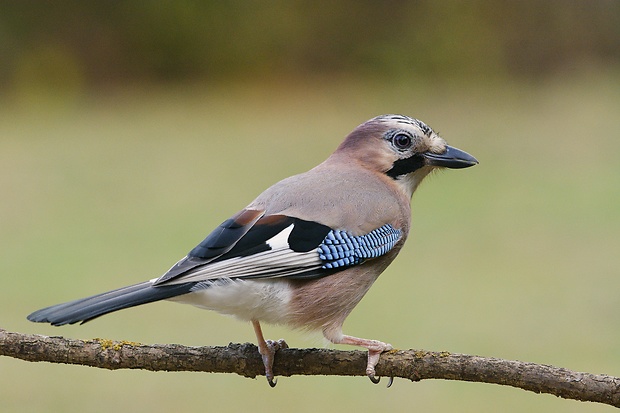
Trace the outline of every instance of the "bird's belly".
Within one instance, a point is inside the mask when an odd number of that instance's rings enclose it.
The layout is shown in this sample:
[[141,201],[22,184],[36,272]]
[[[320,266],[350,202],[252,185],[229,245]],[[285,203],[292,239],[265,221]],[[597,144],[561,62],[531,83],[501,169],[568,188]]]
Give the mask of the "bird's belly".
[[205,288],[183,295],[172,298],[170,301],[193,305],[200,308],[216,311],[222,314],[234,316],[244,321],[255,320],[262,321],[273,324],[286,324],[291,293],[289,283],[283,280],[250,280],[226,279],[214,283]]

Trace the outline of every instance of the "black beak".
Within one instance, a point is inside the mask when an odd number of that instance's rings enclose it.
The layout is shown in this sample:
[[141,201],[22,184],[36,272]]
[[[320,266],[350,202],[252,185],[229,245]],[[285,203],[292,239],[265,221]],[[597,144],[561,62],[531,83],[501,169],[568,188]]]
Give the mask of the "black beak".
[[475,165],[479,163],[474,157],[467,153],[451,146],[446,146],[446,151],[442,154],[438,154],[427,152],[422,154],[425,160],[426,165],[456,169],[465,168]]

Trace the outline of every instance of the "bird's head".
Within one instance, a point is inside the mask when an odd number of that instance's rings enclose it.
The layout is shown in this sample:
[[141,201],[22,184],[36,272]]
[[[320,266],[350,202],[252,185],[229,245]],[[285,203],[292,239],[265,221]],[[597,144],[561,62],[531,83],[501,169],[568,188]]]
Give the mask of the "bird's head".
[[426,124],[416,119],[401,115],[381,115],[362,124],[352,131],[335,153],[344,154],[352,160],[362,163],[364,167],[386,175],[397,182],[410,197],[425,176],[435,169],[442,168],[465,168],[475,165],[479,162],[472,156],[465,152],[450,146]]

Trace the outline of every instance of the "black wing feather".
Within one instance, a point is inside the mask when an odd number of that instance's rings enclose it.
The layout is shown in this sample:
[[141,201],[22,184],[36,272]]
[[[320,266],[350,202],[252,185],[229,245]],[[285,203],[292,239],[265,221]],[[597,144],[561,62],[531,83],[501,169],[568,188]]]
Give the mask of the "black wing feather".
[[237,257],[249,256],[259,252],[268,251],[271,247],[265,242],[275,236],[289,226],[295,223],[297,219],[282,215],[273,215],[263,217],[257,221],[255,225],[236,243],[232,249],[213,261],[222,261],[230,258]]
[[250,210],[245,209],[221,224],[213,231],[184,258],[179,261],[154,283],[159,285],[176,278],[189,271],[197,267],[208,263],[231,250],[246,234],[264,214],[264,211]]
[[307,252],[313,249],[317,249],[331,230],[331,227],[314,222],[295,218],[295,225],[289,237],[289,245],[292,250],[296,252]]

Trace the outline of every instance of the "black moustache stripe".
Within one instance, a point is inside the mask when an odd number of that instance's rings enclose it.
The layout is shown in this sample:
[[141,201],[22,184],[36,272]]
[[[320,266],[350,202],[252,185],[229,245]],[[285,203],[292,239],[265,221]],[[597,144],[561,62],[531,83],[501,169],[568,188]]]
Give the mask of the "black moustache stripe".
[[408,158],[395,161],[391,169],[386,172],[387,175],[394,179],[396,179],[401,176],[411,173],[419,169],[425,165],[425,159],[420,155],[414,155]]

